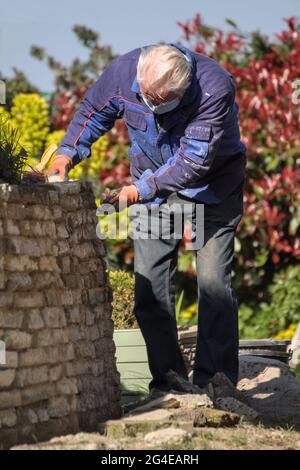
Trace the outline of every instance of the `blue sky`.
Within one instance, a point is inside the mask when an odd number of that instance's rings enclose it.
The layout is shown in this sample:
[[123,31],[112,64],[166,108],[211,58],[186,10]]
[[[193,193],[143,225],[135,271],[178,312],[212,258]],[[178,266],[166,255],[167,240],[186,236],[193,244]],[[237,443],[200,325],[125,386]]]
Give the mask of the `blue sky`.
[[181,32],[175,21],[184,21],[193,17],[197,12],[201,13],[206,23],[216,26],[224,27],[224,18],[230,18],[237,22],[244,31],[259,30],[270,35],[280,31],[283,25],[282,18],[294,15],[300,15],[300,0],[251,0],[244,2],[240,0],[150,0],[146,2],[141,0],[19,0],[0,0],[0,69],[6,76],[10,76],[13,65],[24,71],[30,79],[43,90],[50,90],[52,86],[52,75],[45,65],[30,57],[29,53],[31,44],[43,46],[60,61],[67,64],[76,56],[85,57],[85,50],[78,44],[71,29],[74,24],[82,24],[97,30],[100,34],[102,43],[111,45],[116,53],[124,53],[136,47],[160,41],[175,41],[181,38]]

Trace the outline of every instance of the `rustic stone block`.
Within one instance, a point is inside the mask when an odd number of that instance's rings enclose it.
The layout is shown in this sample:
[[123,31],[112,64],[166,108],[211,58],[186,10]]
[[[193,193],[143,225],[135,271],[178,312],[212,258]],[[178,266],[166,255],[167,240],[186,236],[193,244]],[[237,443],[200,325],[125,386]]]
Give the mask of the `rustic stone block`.
[[33,284],[32,279],[32,278],[28,273],[22,272],[17,272],[13,273],[9,273],[7,276],[7,291],[20,291],[27,290],[31,289]]
[[21,390],[21,398],[22,406],[30,405],[34,403],[40,402],[40,401],[49,399],[55,395],[55,389],[54,385],[49,383],[44,383],[46,384],[37,385]]
[[97,255],[101,257],[105,257],[107,255],[107,251],[105,246],[102,240],[98,239],[93,242],[93,246],[96,254]]
[[87,336],[86,327],[85,325],[71,325],[69,328],[69,337],[72,342],[75,342],[86,339]]
[[95,358],[96,356],[94,343],[88,343],[84,341],[82,341],[75,344],[75,348],[76,352],[79,356],[84,358],[86,357]]
[[10,236],[20,235],[20,230],[18,225],[16,221],[15,220],[7,219],[6,218],[6,222],[5,233]]
[[79,306],[77,305],[78,306],[70,307],[65,307],[66,316],[68,320],[69,323],[80,323],[83,319],[84,321],[84,314],[81,310]]
[[34,411],[36,412],[38,419],[38,421],[43,423],[44,422],[48,422],[50,418],[48,413],[46,409],[44,408],[39,408]]
[[44,321],[47,327],[52,328],[56,328],[65,327],[66,325],[66,319],[64,311],[60,308],[56,307],[47,307],[43,309],[42,313]]
[[19,369],[16,374],[16,386],[22,388],[33,385],[38,384],[40,384],[48,381],[49,376],[48,375],[48,367],[46,366],[40,366],[42,367],[27,368]]
[[70,273],[71,267],[71,262],[69,257],[67,256],[63,256],[58,259],[59,266],[63,274],[64,273]]
[[46,290],[54,287],[59,289],[64,288],[64,285],[59,272],[55,272],[47,271],[48,272],[43,272],[43,274],[36,272],[38,273],[32,273],[31,275],[32,283],[36,291],[37,290]]
[[45,205],[41,205],[35,204],[37,205],[32,205],[25,208],[25,210],[26,218],[30,219],[43,220],[51,220],[52,218],[52,213],[50,209],[46,206]]
[[50,288],[45,291],[45,298],[46,300],[45,305],[49,305],[49,306],[53,305],[60,306],[62,305],[62,296],[64,293],[64,291],[62,289]]
[[69,238],[70,235],[66,228],[65,224],[62,223],[62,224],[57,225],[57,237],[60,239],[65,239]]
[[58,255],[60,256],[72,253],[70,249],[70,246],[68,241],[66,240],[59,240],[58,242],[57,240],[57,245]]
[[6,349],[6,363],[4,364],[0,364],[0,374],[3,370],[7,369],[12,368],[14,369],[17,368],[19,363],[18,360],[18,353],[14,351],[7,351]]
[[72,378],[63,378],[63,379],[57,382],[56,385],[56,389],[59,395],[73,395],[78,393],[78,391],[76,383],[76,379]]
[[59,206],[53,206],[52,209],[52,215],[54,220],[58,221],[62,219],[63,217],[63,211],[61,207]]
[[95,321],[95,316],[94,312],[90,309],[87,308],[86,311],[86,325],[89,326],[94,325]]
[[14,306],[17,308],[21,307],[23,308],[27,308],[42,307],[45,303],[45,296],[44,298],[43,292],[36,291],[32,291],[30,292],[23,292],[21,297],[19,294],[15,293],[14,298]]
[[10,185],[7,183],[2,183],[0,186],[0,201],[14,201],[19,199],[20,195],[19,191],[19,187],[16,185]]
[[13,408],[1,411],[0,412],[0,429],[5,427],[9,428],[14,427],[17,423],[17,417],[16,412],[14,408]]
[[3,307],[12,307],[13,303],[13,293],[11,292],[4,292],[0,291],[0,308]]
[[101,288],[96,288],[92,289],[89,289],[88,293],[89,297],[89,301],[91,305],[104,303],[103,302],[105,301],[105,291]]
[[54,191],[49,191],[48,194],[48,200],[50,205],[55,205],[59,204],[59,195]]
[[79,297],[81,294],[81,293],[67,288],[62,296],[62,305],[69,306],[71,306],[75,304],[80,303],[81,298]]
[[2,389],[9,388],[12,384],[15,378],[15,370],[13,369],[0,370],[0,390]]
[[16,203],[10,203],[7,207],[6,219],[7,218],[9,218],[15,220],[23,220],[25,216],[25,206],[24,204]]
[[44,319],[43,321],[42,315],[39,309],[33,309],[28,313],[27,326],[29,330],[38,330],[43,328],[45,324],[44,323]]
[[87,329],[87,334],[86,336],[89,341],[93,342],[99,339],[100,337],[100,335],[99,331],[98,326],[92,326]]
[[87,259],[87,258],[95,256],[95,252],[93,248],[92,244],[88,243],[81,243],[80,245],[76,245],[72,250],[73,257],[74,256],[75,256],[81,259]]
[[64,362],[71,361],[75,358],[75,349],[73,344],[68,344],[66,345],[60,345],[59,348],[61,361],[66,361]]
[[37,423],[38,421],[38,417],[35,411],[31,409],[30,408],[27,412],[28,421],[33,424]]
[[21,350],[25,349],[30,348],[32,342],[32,338],[31,334],[28,333],[23,331],[17,330],[10,330],[4,335],[4,339],[6,346],[7,349],[17,350]]
[[2,272],[0,272],[0,289],[4,289],[6,284],[6,278],[4,273]]
[[50,417],[53,418],[65,416],[70,412],[70,406],[68,401],[66,397],[62,397],[58,396],[51,399],[50,399],[48,404],[47,411]]
[[21,272],[25,271],[28,273],[38,270],[39,267],[38,260],[34,260],[29,257],[30,256],[24,255],[15,256],[13,255],[5,255],[4,258],[4,266],[5,270],[10,271],[14,271]]
[[21,395],[20,391],[16,390],[11,390],[9,391],[1,391],[0,394],[0,409],[13,408],[21,405]]
[[80,288],[80,290],[83,286],[83,281],[82,277],[79,277],[78,274],[65,274],[61,277],[63,277],[63,281],[65,285],[68,289],[76,289]]
[[61,359],[60,352],[57,345],[52,347],[38,348],[30,349],[26,351],[19,353],[19,367],[29,367],[41,365],[46,364],[51,364],[59,362],[62,358]]
[[46,271],[59,271],[59,266],[58,266],[56,257],[52,256],[41,256],[39,260],[39,268],[41,272]]
[[49,378],[51,382],[55,382],[61,378],[64,372],[64,369],[62,365],[60,364],[50,368],[49,371]]
[[2,308],[0,310],[0,328],[20,328],[22,324],[23,318],[23,314],[21,310],[15,310],[15,311]]
[[35,338],[35,346],[37,347],[41,347],[59,344],[63,344],[68,342],[69,338],[68,331],[63,329],[46,329],[40,331],[36,333]]
[[21,255],[26,255],[35,257],[39,257],[41,255],[40,248],[38,240],[26,238],[27,237],[10,237],[7,241],[7,247],[6,249],[8,254],[12,253],[14,254]]
[[19,223],[20,231],[23,236],[32,237],[47,237],[53,239],[56,237],[56,229],[54,221],[40,221],[28,220],[24,220]]

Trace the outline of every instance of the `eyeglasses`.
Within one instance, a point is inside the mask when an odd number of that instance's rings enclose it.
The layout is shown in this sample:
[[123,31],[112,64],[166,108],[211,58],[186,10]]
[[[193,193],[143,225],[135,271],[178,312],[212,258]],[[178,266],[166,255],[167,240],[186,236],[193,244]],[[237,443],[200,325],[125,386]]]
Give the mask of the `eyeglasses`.
[[162,104],[165,104],[177,98],[181,98],[177,95],[175,95],[170,98],[171,97],[169,97],[162,99],[158,99],[154,97],[154,98],[149,95],[148,96],[145,94],[141,94],[154,106],[158,106]]

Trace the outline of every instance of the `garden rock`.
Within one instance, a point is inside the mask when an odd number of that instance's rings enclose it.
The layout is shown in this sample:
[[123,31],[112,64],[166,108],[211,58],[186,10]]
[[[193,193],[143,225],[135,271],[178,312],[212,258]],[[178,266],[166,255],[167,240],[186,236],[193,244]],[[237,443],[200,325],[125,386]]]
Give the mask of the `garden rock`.
[[12,447],[11,450],[102,450],[106,449],[105,441],[103,437],[97,433],[79,433],[53,438],[46,442],[16,446]]
[[207,408],[199,408],[195,413],[193,425],[196,427],[210,426],[211,427],[230,427],[238,425],[241,421],[241,417],[237,414],[220,410]]
[[191,438],[191,434],[185,430],[180,428],[169,427],[162,430],[159,430],[148,433],[144,436],[145,443],[154,445],[171,444],[178,444],[186,441]]
[[250,356],[244,356],[240,358],[240,370],[238,388],[246,398],[249,405],[258,411],[263,422],[267,424],[284,424],[300,426],[300,380],[294,376],[288,365],[278,360],[260,357]]
[[216,401],[216,406],[220,409],[224,411],[229,411],[237,414],[241,416],[245,419],[250,422],[254,421],[258,418],[258,414],[257,411],[236,399],[232,397],[226,397],[224,398],[218,398]]
[[297,326],[296,330],[291,342],[290,349],[292,353],[292,356],[289,365],[293,368],[294,368],[300,364],[300,321]]

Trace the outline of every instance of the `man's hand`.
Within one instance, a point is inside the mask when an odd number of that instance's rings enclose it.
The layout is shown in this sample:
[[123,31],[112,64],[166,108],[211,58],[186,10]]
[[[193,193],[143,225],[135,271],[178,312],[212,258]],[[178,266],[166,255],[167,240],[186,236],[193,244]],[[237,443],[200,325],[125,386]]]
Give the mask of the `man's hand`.
[[110,197],[111,193],[113,193],[113,189],[111,192],[109,189],[104,190],[106,191],[101,196],[102,201],[105,203],[107,198],[107,200],[108,204],[113,204],[116,208],[120,203],[125,206],[129,206],[138,202],[139,200],[139,194],[135,185],[130,185],[128,186],[124,186],[124,187],[120,189],[118,193],[112,197]]
[[68,169],[68,165],[72,163],[72,159],[65,155],[59,154],[54,157],[50,166],[48,170],[48,175],[59,173],[59,175],[62,181],[64,181],[67,175]]

